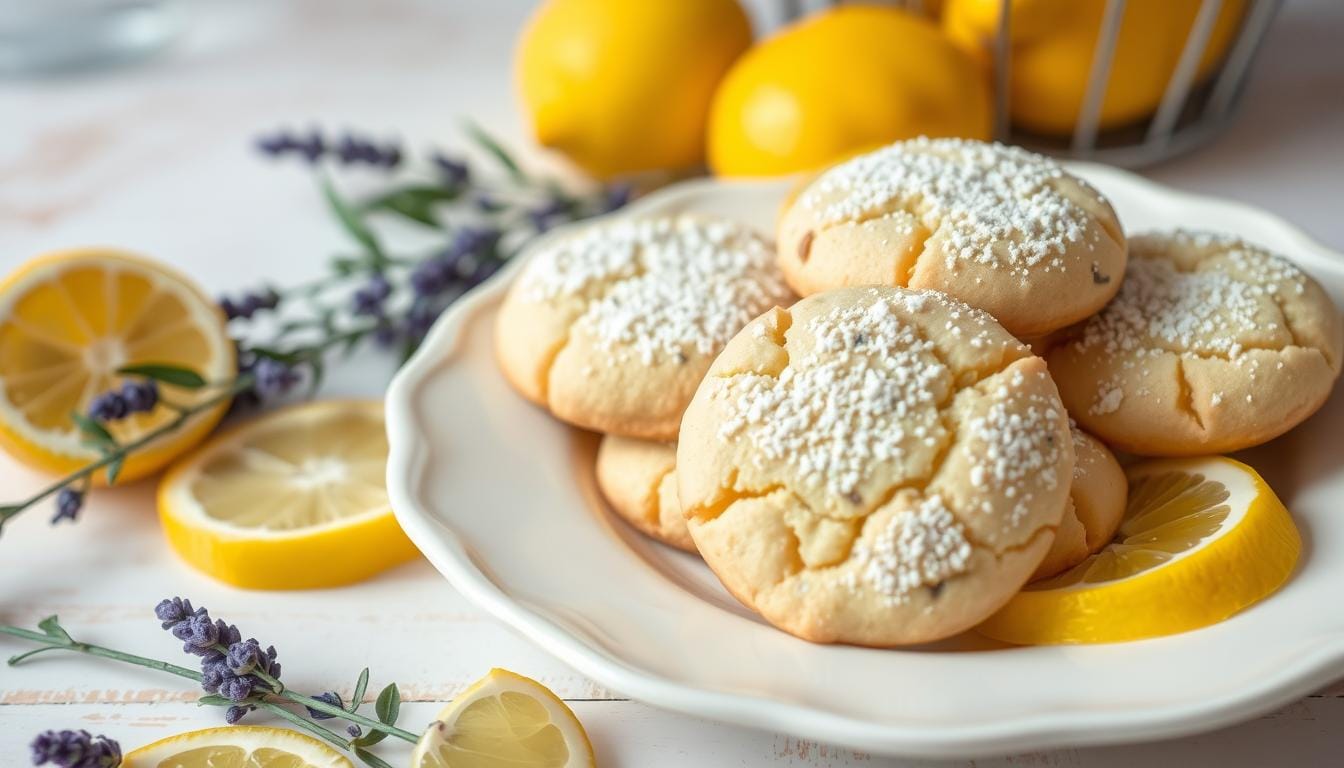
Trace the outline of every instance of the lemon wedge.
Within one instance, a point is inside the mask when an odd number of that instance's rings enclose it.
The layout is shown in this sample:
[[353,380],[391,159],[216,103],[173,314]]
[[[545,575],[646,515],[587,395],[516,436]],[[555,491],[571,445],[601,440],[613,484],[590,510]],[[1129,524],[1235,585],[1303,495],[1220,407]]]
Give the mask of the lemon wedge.
[[230,726],[193,731],[162,739],[127,753],[123,759],[122,768],[355,768],[350,760],[314,738],[285,729],[251,726]]
[[471,686],[442,711],[421,737],[412,755],[411,768],[577,768],[596,765],[592,747],[582,726],[568,706],[551,691],[536,681],[509,671],[497,668]]
[[381,403],[374,401],[316,401],[279,410],[225,431],[176,463],[161,481],[158,496],[159,513],[170,545],[190,564],[216,579],[241,587],[259,589],[299,589],[335,586],[359,581],[411,558],[417,553],[394,519],[385,488],[387,445]]
[[[132,364],[166,364],[192,369],[208,380],[226,380],[235,373],[235,356],[222,313],[199,288],[183,276],[159,264],[128,253],[106,249],[80,249],[50,254],[27,262],[0,283],[0,446],[24,463],[49,472],[67,473],[99,457],[97,451],[85,445],[70,413],[84,413],[95,396],[118,387],[122,379],[116,370]],[[201,440],[223,415],[228,402],[222,402],[128,457],[118,477],[125,482],[152,473]],[[128,443],[174,419],[178,414],[162,404],[153,410],[105,425],[120,443]],[[191,406],[214,394],[209,390],[189,390],[161,384],[163,399],[180,406]],[[99,472],[93,481],[103,483],[105,475]]]
[[1114,540],[1082,563],[1050,579],[1030,584],[977,629],[986,636],[1017,644],[1094,643],[1124,641],[1178,633],[1216,623],[1267,597],[1289,579],[1299,555],[1302,541],[1286,509],[1266,483],[1251,467],[1223,456],[1146,462],[1126,468],[1130,494],[1125,515]]

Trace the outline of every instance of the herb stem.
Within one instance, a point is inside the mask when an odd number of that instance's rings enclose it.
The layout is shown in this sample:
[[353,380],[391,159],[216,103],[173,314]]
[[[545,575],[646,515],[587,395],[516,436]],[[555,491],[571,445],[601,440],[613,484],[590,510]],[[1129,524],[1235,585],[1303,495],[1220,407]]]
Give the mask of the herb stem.
[[302,717],[275,703],[264,700],[259,700],[253,703],[259,707],[320,738],[344,750],[349,750],[352,746],[348,740],[342,738],[334,731],[307,720]]
[[366,717],[358,714],[313,698],[296,693],[291,690],[285,690],[277,695],[291,701],[320,712],[377,730],[402,739],[413,744],[418,741],[418,736],[408,731]]
[[179,429],[192,417],[215,406],[252,386],[253,378],[249,373],[239,376],[220,392],[196,404],[187,407],[171,406],[178,414],[174,419],[128,443],[118,446],[115,450],[105,453],[101,458],[83,466],[44,488],[17,505],[0,509],[0,531],[8,520],[65,487],[78,481],[87,481],[100,469],[123,460],[127,456],[164,436]]
[[[63,638],[8,625],[0,625],[0,633],[43,644],[54,650],[65,650],[123,662],[172,674],[198,682],[202,681],[200,673],[191,669],[160,660],[136,655],[101,646]],[[9,660],[10,665],[16,664],[29,654],[22,654]]]

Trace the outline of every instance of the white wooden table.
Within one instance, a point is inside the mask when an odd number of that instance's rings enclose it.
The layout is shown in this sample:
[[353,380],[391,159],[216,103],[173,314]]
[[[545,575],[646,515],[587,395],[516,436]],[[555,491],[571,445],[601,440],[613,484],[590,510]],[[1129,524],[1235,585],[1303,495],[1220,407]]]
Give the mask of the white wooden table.
[[[180,265],[214,290],[243,288],[262,276],[281,282],[312,276],[343,241],[322,209],[309,176],[293,165],[274,167],[255,158],[249,143],[257,133],[281,126],[352,127],[451,145],[459,115],[468,114],[510,140],[522,139],[509,84],[510,46],[530,3],[391,0],[219,0],[197,6],[187,35],[165,55],[130,67],[43,80],[0,81],[0,272],[46,250],[91,242],[122,245]],[[187,568],[163,545],[154,514],[150,482],[96,495],[78,526],[47,527],[45,510],[21,518],[0,540],[0,621],[28,625],[53,612],[80,638],[166,657],[178,654],[177,645],[152,619],[151,606],[164,595],[183,594],[279,648],[287,682],[301,689],[348,688],[361,665],[373,666],[375,686],[395,679],[409,700],[402,722],[417,728],[466,684],[496,665],[534,676],[571,701],[591,735],[604,766],[923,765],[675,715],[622,698],[575,673],[472,607],[421,561],[349,589],[304,593],[249,593],[221,586]],[[1344,249],[1344,218],[1338,211],[1344,176],[1344,3],[1290,1],[1269,40],[1241,119],[1217,145],[1149,173],[1166,184],[1250,201],[1290,218],[1336,249]],[[186,681],[96,660],[50,654],[14,669],[0,667],[0,765],[26,765],[26,743],[41,728],[78,727],[109,734],[130,747],[173,733],[220,723],[218,709],[197,709]],[[1344,686],[1337,685],[1271,715],[1212,734],[1164,743],[966,761],[964,765],[1338,765],[1344,745]],[[379,396],[392,368],[390,362],[342,368],[327,387],[333,393]],[[0,486],[6,501],[34,487],[41,479],[0,456]],[[0,638],[0,655],[25,648]]]

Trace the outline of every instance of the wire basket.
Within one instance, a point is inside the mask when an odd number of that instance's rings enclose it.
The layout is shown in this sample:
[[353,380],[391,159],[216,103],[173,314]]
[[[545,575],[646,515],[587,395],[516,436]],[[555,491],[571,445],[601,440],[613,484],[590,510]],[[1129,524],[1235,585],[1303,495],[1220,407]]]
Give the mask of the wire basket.
[[[1013,64],[1011,0],[1003,0],[992,49],[996,139],[1062,157],[1095,160],[1126,167],[1140,167],[1155,164],[1206,144],[1233,120],[1252,65],[1266,33],[1281,5],[1281,0],[1248,0],[1221,63],[1210,73],[1200,78],[1199,68],[1225,0],[1202,0],[1173,70],[1156,107],[1149,117],[1120,127],[1103,129],[1101,116],[1127,0],[1106,0],[1081,106],[1070,136],[1056,137],[1034,133],[1012,123],[1009,99]],[[783,18],[796,19],[817,2],[783,0]],[[926,0],[894,0],[889,3],[926,16],[932,3]],[[826,6],[837,4],[836,0],[819,3]]]

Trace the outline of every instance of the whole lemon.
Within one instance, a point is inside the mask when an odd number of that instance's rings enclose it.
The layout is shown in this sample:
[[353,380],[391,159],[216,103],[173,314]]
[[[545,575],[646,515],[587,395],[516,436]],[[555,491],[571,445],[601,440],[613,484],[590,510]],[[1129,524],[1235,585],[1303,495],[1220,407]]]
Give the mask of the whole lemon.
[[538,143],[561,151],[583,168],[600,177],[658,169],[682,169],[701,165],[704,160],[704,126],[715,87],[736,58],[752,43],[751,24],[735,0],[551,0],[542,4],[527,25],[518,43],[516,69],[519,89]]
[[[1010,22],[1010,113],[1014,124],[1040,133],[1065,135],[1072,131],[1084,100],[1107,0],[1012,0]],[[1192,28],[1202,0],[1129,0],[1125,6],[1100,114],[1100,126],[1105,129],[1144,119],[1156,111]],[[948,35],[989,63],[998,26],[1001,0],[947,0],[942,21]],[[1208,76],[1222,59],[1235,36],[1246,5],[1245,0],[1224,1],[1199,64],[1198,77]]]
[[988,139],[992,129],[992,97],[983,73],[973,58],[948,40],[933,23],[890,6],[843,5],[811,16],[780,31],[738,60],[716,93],[709,123],[709,163],[716,174],[727,176],[779,175],[816,168],[873,147],[920,135]]

